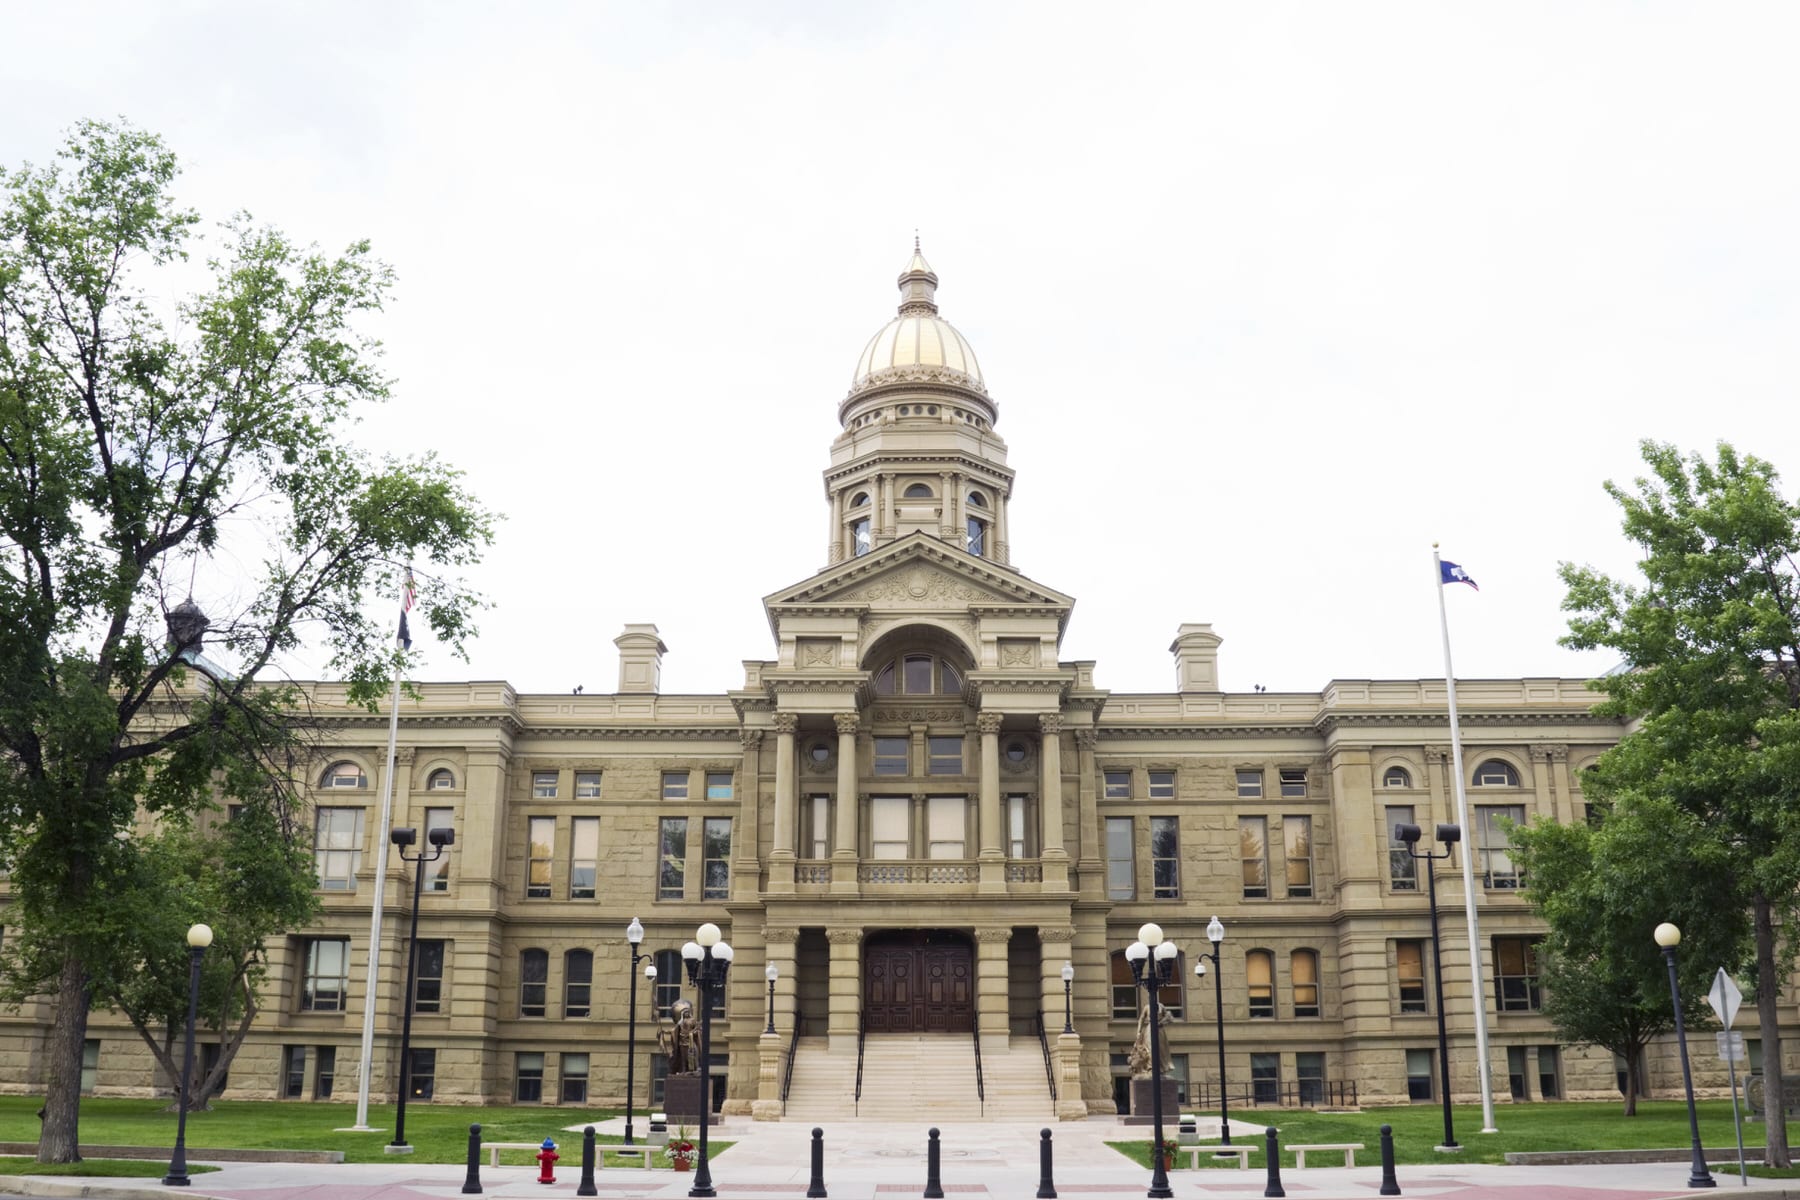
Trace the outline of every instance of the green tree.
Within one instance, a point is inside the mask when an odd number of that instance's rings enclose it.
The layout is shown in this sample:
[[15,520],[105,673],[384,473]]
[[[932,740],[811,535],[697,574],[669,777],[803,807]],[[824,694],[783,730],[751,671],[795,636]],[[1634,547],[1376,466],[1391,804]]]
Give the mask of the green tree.
[[1698,828],[1696,817],[1659,799],[1618,806],[1599,827],[1539,822],[1513,830],[1513,844],[1527,883],[1525,895],[1550,928],[1538,952],[1544,1011],[1569,1043],[1599,1045],[1626,1063],[1625,1116],[1636,1115],[1642,1053],[1651,1040],[1674,1029],[1666,962],[1652,935],[1658,923],[1673,922],[1684,932],[1678,962],[1688,1028],[1703,1028],[1705,1011],[1699,1004],[1718,965],[1735,964],[1748,937],[1748,922],[1720,847]]
[[[7,922],[34,945],[11,984],[52,998],[41,1162],[76,1160],[81,1055],[91,999],[116,996],[147,955],[123,927],[118,895],[142,884],[147,842],[133,836],[140,815],[175,824],[222,798],[251,803],[276,788],[298,803],[291,767],[301,693],[276,681],[284,657],[309,641],[325,644],[356,699],[375,705],[401,661],[384,603],[376,620],[364,613],[370,601],[396,595],[408,561],[420,560],[420,611],[438,638],[460,654],[480,602],[459,578],[491,539],[491,518],[439,461],[375,459],[345,438],[355,407],[387,396],[376,344],[358,326],[381,307],[391,275],[362,242],[333,257],[239,216],[227,223],[205,264],[205,286],[177,303],[155,289],[175,286],[199,219],[172,199],[177,160],[158,137],[122,124],[78,124],[51,165],[0,169],[0,755],[0,849],[13,875]],[[210,597],[211,643],[202,622],[172,602],[191,587]]]
[[[1752,926],[1756,1002],[1769,1094],[1784,1094],[1777,1000],[1791,955],[1776,930],[1793,927],[1800,884],[1800,655],[1800,585],[1793,556],[1800,541],[1800,508],[1782,497],[1773,466],[1720,444],[1715,462],[1647,441],[1641,449],[1651,472],[1628,489],[1606,484],[1623,511],[1623,532],[1640,547],[1641,584],[1616,580],[1590,568],[1562,564],[1571,629],[1563,643],[1578,648],[1608,648],[1622,655],[1626,667],[1598,681],[1607,698],[1596,710],[1635,721],[1633,732],[1600,759],[1586,788],[1618,811],[1653,799],[1691,816],[1693,836],[1709,841]],[[1767,1122],[1766,1162],[1790,1165],[1785,1123],[1773,1118]]]

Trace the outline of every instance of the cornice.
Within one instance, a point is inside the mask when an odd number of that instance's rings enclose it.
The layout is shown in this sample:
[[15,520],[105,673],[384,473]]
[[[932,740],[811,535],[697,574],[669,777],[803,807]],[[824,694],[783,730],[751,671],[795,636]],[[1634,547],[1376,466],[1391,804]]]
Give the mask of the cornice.
[[[987,475],[992,481],[1004,481],[1006,494],[1010,498],[1010,487],[1017,474],[1010,468],[957,451],[926,451],[901,453],[891,450],[871,451],[869,457],[860,457],[841,467],[829,470],[824,475],[828,498],[834,486],[861,482],[866,475],[887,473],[885,465],[892,462],[895,470],[911,469],[915,463],[922,470],[958,467],[966,469],[969,473]],[[995,484],[984,480],[991,488]]]

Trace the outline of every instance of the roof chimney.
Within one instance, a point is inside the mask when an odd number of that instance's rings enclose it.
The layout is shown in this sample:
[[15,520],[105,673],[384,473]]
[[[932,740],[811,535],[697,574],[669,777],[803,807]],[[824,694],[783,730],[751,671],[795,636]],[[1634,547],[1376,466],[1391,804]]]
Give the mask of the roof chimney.
[[658,634],[655,624],[627,624],[620,636],[613,640],[620,652],[618,693],[623,694],[658,694],[660,690],[660,669],[662,656],[668,651]]
[[1177,670],[1177,691],[1182,692],[1219,692],[1217,650],[1223,639],[1213,633],[1210,623],[1182,623],[1169,650],[1174,654]]

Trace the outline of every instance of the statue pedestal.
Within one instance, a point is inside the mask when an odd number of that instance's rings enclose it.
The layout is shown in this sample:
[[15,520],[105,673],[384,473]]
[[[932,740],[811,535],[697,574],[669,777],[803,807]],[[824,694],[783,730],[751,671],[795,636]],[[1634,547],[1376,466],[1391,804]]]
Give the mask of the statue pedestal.
[[[1149,1078],[1135,1079],[1131,1079],[1131,1114],[1124,1118],[1123,1123],[1131,1125],[1149,1125],[1154,1123],[1153,1109],[1154,1091],[1153,1080]],[[1174,1128],[1180,1120],[1180,1111],[1177,1100],[1177,1085],[1174,1079],[1165,1077],[1162,1081],[1162,1114],[1165,1127]]]
[[703,1099],[702,1076],[697,1072],[669,1076],[665,1079],[663,1108],[669,1122],[692,1126],[698,1124],[702,1110]]

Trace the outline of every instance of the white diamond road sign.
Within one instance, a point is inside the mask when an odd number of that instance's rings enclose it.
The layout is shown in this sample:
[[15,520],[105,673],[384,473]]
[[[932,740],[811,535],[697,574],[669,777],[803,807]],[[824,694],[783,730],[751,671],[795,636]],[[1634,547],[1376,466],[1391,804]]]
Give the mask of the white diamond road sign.
[[1707,997],[1707,1001],[1726,1029],[1730,1029],[1741,1006],[1742,994],[1739,987],[1723,968],[1719,968],[1712,986]]

